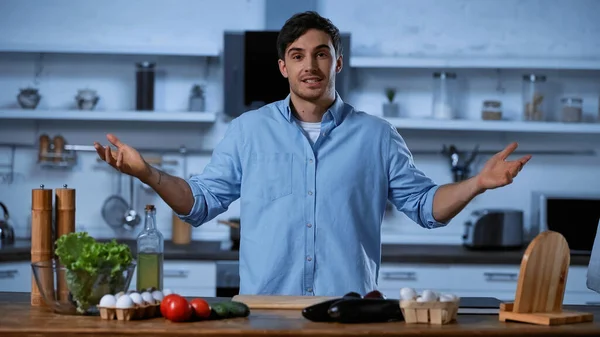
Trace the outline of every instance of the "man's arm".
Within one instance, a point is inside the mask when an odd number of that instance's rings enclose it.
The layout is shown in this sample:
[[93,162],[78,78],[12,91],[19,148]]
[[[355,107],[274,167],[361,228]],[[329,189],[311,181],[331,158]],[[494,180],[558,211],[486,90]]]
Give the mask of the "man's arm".
[[475,176],[464,181],[440,186],[434,196],[433,203],[433,215],[436,220],[442,222],[448,222],[461,211],[476,196],[484,192],[488,189],[493,189],[511,184],[524,165],[531,159],[531,155],[527,155],[512,161],[506,161],[507,157],[517,148],[518,143],[511,143],[503,150],[497,153],[488,160],[480,172]]
[[161,198],[167,204],[178,214],[189,214],[191,211],[195,201],[190,186],[184,179],[170,175],[148,164],[147,163],[148,173],[145,177],[141,177],[140,180],[151,187]]
[[485,191],[480,187],[478,185],[476,176],[461,182],[442,185],[439,187],[434,196],[433,203],[433,215],[436,220],[443,223],[447,223],[465,208],[468,203],[475,197]]

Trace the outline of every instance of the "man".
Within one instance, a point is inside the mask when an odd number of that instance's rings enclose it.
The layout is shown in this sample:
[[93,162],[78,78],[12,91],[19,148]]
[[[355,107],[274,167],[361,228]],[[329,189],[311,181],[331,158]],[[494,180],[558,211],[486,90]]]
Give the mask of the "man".
[[199,226],[227,210],[230,204],[239,198],[241,202],[240,294],[267,294],[339,296],[351,291],[365,293],[376,288],[381,254],[380,230],[387,199],[422,227],[429,228],[444,226],[477,195],[487,190],[510,184],[530,156],[513,161],[504,160],[517,146],[512,144],[489,160],[478,175],[466,181],[438,186],[416,168],[411,154],[396,129],[384,120],[357,110],[343,102],[335,90],[335,77],[342,69],[343,62],[339,31],[330,21],[313,12],[296,14],[286,22],[278,36],[279,70],[289,80],[290,94],[286,99],[243,114],[232,121],[223,139],[214,150],[211,160],[202,173],[186,181],[169,175],[147,164],[136,150],[120,141],[113,135],[106,136],[117,150],[94,143],[99,156],[122,172],[136,177],[153,188],[168,205],[184,220],[195,226]]

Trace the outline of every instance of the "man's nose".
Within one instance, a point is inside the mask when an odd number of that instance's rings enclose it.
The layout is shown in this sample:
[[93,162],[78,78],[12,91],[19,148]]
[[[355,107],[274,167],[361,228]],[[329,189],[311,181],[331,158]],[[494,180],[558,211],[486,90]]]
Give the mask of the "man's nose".
[[315,72],[318,68],[317,60],[314,58],[307,58],[305,69],[305,72]]

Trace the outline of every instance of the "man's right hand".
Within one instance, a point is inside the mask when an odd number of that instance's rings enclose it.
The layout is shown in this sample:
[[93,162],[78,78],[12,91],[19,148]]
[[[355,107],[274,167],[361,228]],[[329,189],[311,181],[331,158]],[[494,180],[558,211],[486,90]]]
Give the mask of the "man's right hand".
[[150,177],[152,172],[150,166],[145,161],[137,150],[130,146],[121,142],[114,134],[107,134],[107,138],[110,143],[116,147],[116,150],[112,150],[110,146],[102,146],[99,142],[94,142],[94,146],[100,158],[116,169],[123,173],[133,176],[143,181]]

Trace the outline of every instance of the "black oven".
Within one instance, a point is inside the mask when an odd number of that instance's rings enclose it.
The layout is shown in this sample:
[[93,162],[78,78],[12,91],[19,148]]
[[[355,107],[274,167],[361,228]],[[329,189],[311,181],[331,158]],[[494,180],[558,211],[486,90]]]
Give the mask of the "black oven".
[[232,261],[217,261],[216,266],[216,271],[217,275],[216,280],[216,297],[232,297],[239,294],[240,277],[239,276],[239,263],[236,259]]

